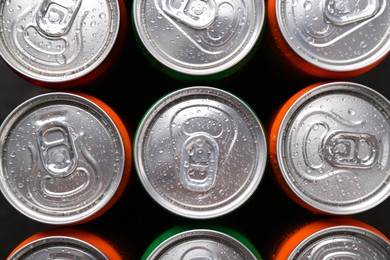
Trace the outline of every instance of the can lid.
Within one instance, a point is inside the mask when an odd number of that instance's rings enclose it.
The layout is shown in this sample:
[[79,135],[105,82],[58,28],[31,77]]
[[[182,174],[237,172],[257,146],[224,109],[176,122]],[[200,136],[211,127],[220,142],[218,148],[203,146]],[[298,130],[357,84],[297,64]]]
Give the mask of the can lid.
[[35,80],[54,83],[71,81],[82,77],[91,72],[103,62],[110,52],[116,40],[119,31],[120,21],[120,13],[118,1],[83,1],[79,0],[63,1],[56,0],[34,1],[23,1],[13,2],[0,0],[0,15],[5,22],[0,24],[0,54],[11,67],[23,75]]
[[192,229],[194,230],[189,230],[178,233],[169,237],[160,243],[147,255],[141,259],[158,259],[162,260],[175,259],[248,259],[259,260],[258,256],[253,254],[245,245],[235,238],[225,233],[218,231],[207,229]]
[[141,121],[136,133],[134,144],[134,153],[135,165],[139,176],[144,186],[153,199],[167,209],[179,215],[191,218],[210,218],[220,216],[233,210],[245,202],[257,188],[262,178],[267,159],[267,150],[264,130],[258,118],[250,108],[241,100],[235,96],[223,90],[209,87],[197,86],[180,89],[171,93],[162,98],[152,106]]
[[6,259],[13,260],[22,260],[27,259],[31,260],[52,259],[72,259],[95,260],[97,259],[108,260],[107,256],[106,256],[98,249],[94,246],[82,240],[73,237],[69,237],[64,235],[65,236],[52,236],[39,239],[33,241],[25,245],[12,254]]
[[314,65],[326,70],[338,72],[345,72],[363,69],[378,62],[388,54],[390,49],[390,10],[388,1],[380,0],[377,1],[365,0],[357,4],[353,1],[348,1],[342,2],[337,1],[325,0],[320,4],[310,1],[298,1],[276,0],[276,18],[281,32],[285,40],[288,44],[301,58]]
[[370,209],[385,200],[390,194],[390,123],[388,119],[390,115],[390,103],[383,95],[368,87],[360,84],[349,82],[328,82],[312,88],[299,97],[287,110],[280,125],[277,136],[276,153],[279,169],[287,185],[299,199],[317,211],[342,215],[358,213]]
[[100,107],[86,98],[76,94],[57,92],[51,92],[34,97],[22,103],[7,116],[0,128],[1,147],[0,152],[0,189],[8,201],[20,212],[31,218],[44,223],[57,224],[67,224],[81,222],[94,216],[103,209],[114,195],[122,179],[124,168],[124,148],[120,134],[115,124],[107,113]]
[[380,259],[390,259],[390,243],[381,236],[368,229],[358,227],[345,225],[347,226],[338,226],[326,228],[311,235],[304,239],[291,253],[288,258],[288,260],[299,259]]
[[140,43],[154,59],[168,68],[179,73],[194,76],[206,76],[224,72],[240,63],[252,52],[260,39],[265,20],[264,0],[239,1],[231,0],[220,2],[215,0],[205,1],[188,1],[184,2],[170,1],[135,0],[133,4],[133,23]]

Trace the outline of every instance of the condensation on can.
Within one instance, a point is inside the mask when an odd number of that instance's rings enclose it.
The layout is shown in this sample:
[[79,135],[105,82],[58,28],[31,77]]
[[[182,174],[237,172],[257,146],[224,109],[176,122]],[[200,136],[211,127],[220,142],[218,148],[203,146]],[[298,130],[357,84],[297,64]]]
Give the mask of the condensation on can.
[[322,78],[348,78],[360,75],[370,70],[383,61],[388,54],[390,49],[390,3],[384,0],[374,1],[366,0],[357,4],[353,1],[334,1],[326,0],[319,2],[307,0],[301,1],[271,0],[267,2],[267,12],[269,39],[270,46],[274,51],[279,61],[290,70],[294,70],[304,75]]
[[390,259],[390,240],[380,231],[376,228],[368,224],[358,220],[350,218],[332,218],[313,221],[307,223],[299,227],[287,234],[275,251],[272,256],[272,260],[317,259],[370,259],[385,260]]
[[217,217],[229,213],[237,208],[250,198],[260,184],[265,168],[267,160],[267,148],[265,135],[262,124],[252,109],[240,99],[229,92],[216,88],[200,86],[194,86],[180,89],[170,93],[163,97],[150,108],[139,124],[134,141],[134,160],[138,175],[145,189],[156,202],[173,213],[190,218],[197,218],[201,219]]
[[39,222],[58,225],[68,225],[86,222],[99,216],[108,210],[122,195],[130,179],[132,160],[132,152],[131,141],[125,124],[114,110],[102,101],[90,95],[78,92],[71,93],[59,92],[52,92],[36,96],[22,103],[11,112],[3,122],[0,128],[1,147],[0,152],[0,187],[1,191],[10,204],[26,216]]
[[133,4],[132,20],[136,39],[141,49],[152,64],[167,75],[183,80],[211,81],[228,77],[242,68],[253,56],[262,40],[263,30],[265,22],[265,4],[263,0],[255,0],[247,1],[233,0],[221,1],[217,0],[203,1],[196,0],[183,2],[177,1],[169,1],[135,0]]
[[314,212],[333,215],[346,215],[358,213],[371,209],[390,196],[390,121],[390,101],[372,88],[354,82],[334,81],[313,84],[299,91],[283,104],[274,117],[269,130],[269,151],[270,163],[278,183],[289,196],[300,205]]
[[261,256],[259,252],[247,238],[237,231],[225,227],[201,228],[192,228],[181,226],[179,227],[171,228],[156,238],[149,246],[141,258],[143,260],[154,260],[183,259],[223,259],[262,260]]
[[2,22],[0,26],[0,54],[5,61],[18,75],[32,83],[39,86],[54,88],[71,88],[83,86],[96,80],[105,74],[119,57],[124,44],[127,27],[127,18],[126,7],[123,0],[86,1],[76,0],[67,1],[55,0],[41,0],[37,1],[23,0],[0,0],[0,15]]
[[74,228],[54,228],[39,232],[27,238],[14,248],[7,258],[7,260],[23,260],[27,259],[31,260],[54,259],[61,259],[106,260],[122,260],[124,256],[130,253],[120,251],[124,248],[117,248],[114,241],[109,240],[102,236],[81,228]]

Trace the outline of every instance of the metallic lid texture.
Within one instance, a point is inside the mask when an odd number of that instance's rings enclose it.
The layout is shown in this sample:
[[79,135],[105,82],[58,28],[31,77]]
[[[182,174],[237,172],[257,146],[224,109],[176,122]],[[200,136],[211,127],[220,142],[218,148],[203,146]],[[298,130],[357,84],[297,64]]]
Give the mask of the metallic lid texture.
[[383,260],[390,259],[390,243],[382,237],[372,231],[362,228],[354,226],[336,226],[321,230],[309,236],[305,239],[291,253],[288,260],[297,259],[374,259]]
[[180,259],[233,259],[260,260],[257,255],[251,252],[245,245],[235,238],[222,232],[208,229],[195,229],[182,232],[169,237],[156,246],[154,250],[147,256],[142,259],[148,260],[157,259],[161,260]]
[[51,92],[34,97],[24,102],[11,112],[1,125],[0,132],[1,145],[0,154],[0,189],[8,201],[19,211],[29,217],[41,222],[53,224],[69,224],[82,222],[92,217],[108,205],[114,196],[124,177],[126,155],[123,140],[114,121],[99,105],[80,95],[61,92]]
[[31,242],[19,249],[7,258],[9,260],[23,260],[27,259],[31,260],[54,259],[65,259],[100,260],[108,260],[109,258],[103,254],[100,250],[91,244],[77,238],[65,236],[53,236],[39,239]]
[[377,62],[387,55],[390,49],[390,3],[386,1],[382,0],[375,1],[367,0],[357,2],[353,1],[326,0],[322,1],[300,0],[286,1],[288,0],[275,0],[276,17],[279,28],[285,40],[295,53],[308,62],[320,68],[331,71],[340,72],[360,70]]
[[226,71],[240,63],[253,50],[260,38],[265,20],[265,9],[263,0],[254,0],[246,1],[236,0],[184,1],[160,0],[156,1],[150,0],[134,0],[133,5],[133,21],[137,36],[141,44],[151,56],[160,63],[172,70],[184,74],[194,76],[202,76],[211,75]]
[[0,26],[0,54],[11,67],[23,75],[35,80],[54,83],[74,80],[82,77],[91,72],[103,62],[110,52],[116,40],[120,24],[120,10],[118,2],[106,0],[102,1],[60,0],[41,0],[37,1],[25,0],[0,0],[0,15],[2,22]]
[[191,218],[210,218],[220,216],[229,212],[240,206],[254,193],[262,178],[267,159],[267,150],[264,130],[258,118],[250,108],[241,99],[221,89],[199,86],[180,89],[167,95],[154,104],[146,114],[138,127],[134,143],[135,164],[140,180],[152,198],[165,208],[177,214]]
[[280,122],[273,127],[275,131],[269,135],[274,139],[275,150],[270,149],[271,157],[275,157],[273,164],[284,182],[292,194],[312,210],[324,213],[344,215],[357,213],[371,209],[390,196],[390,121],[390,101],[376,91],[366,86],[351,82],[335,82],[314,84],[302,90],[289,100],[279,114]]

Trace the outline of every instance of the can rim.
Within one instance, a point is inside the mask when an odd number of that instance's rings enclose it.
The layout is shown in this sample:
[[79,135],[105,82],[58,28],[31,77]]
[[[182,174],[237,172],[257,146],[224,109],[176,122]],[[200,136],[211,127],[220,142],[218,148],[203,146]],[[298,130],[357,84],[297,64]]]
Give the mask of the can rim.
[[[342,62],[338,61],[332,62],[332,60],[323,58],[306,51],[303,52],[303,48],[297,44],[295,44],[291,41],[286,39],[291,39],[291,35],[285,26],[283,17],[282,10],[286,9],[282,5],[283,0],[271,0],[275,2],[275,7],[274,12],[275,10],[278,27],[282,35],[284,40],[293,51],[303,60],[319,68],[335,72],[348,72],[352,71],[361,70],[373,66],[382,60],[388,55],[390,48],[390,25],[387,31],[386,37],[377,44],[375,49],[371,51],[366,55],[369,58],[364,59],[360,56],[346,62]],[[387,9],[384,6],[382,13]]]
[[78,249],[82,251],[88,248],[88,252],[98,257],[103,260],[103,259],[108,260],[107,256],[103,254],[103,252],[93,245],[89,243],[78,238],[64,235],[51,235],[53,236],[44,237],[31,241],[19,248],[6,259],[11,259],[15,260],[20,259],[25,259],[26,255],[33,253],[36,250],[42,250],[51,246],[47,244],[52,244],[58,246],[62,244],[68,248],[70,247]]
[[383,187],[381,191],[377,191],[366,201],[361,201],[359,205],[352,204],[352,206],[348,205],[340,205],[336,207],[329,204],[323,203],[317,200],[312,199],[304,194],[299,187],[295,186],[293,181],[289,178],[289,171],[286,167],[285,163],[284,148],[285,138],[284,134],[289,126],[289,122],[298,109],[305,104],[308,100],[313,98],[318,94],[322,94],[329,91],[334,91],[342,89],[346,90],[355,89],[363,90],[365,92],[361,95],[367,96],[371,94],[370,99],[374,95],[376,99],[383,103],[383,107],[386,107],[389,115],[390,115],[390,101],[380,93],[369,87],[359,83],[348,81],[332,81],[319,84],[312,88],[296,99],[286,111],[282,119],[277,133],[276,146],[276,155],[279,169],[287,186],[292,190],[294,195],[307,207],[313,211],[317,211],[328,214],[337,215],[349,215],[363,212],[375,207],[385,200],[390,196],[390,185]]
[[[4,164],[3,160],[0,160],[0,190],[6,199],[14,208],[27,217],[42,223],[60,225],[64,225],[86,221],[105,208],[105,207],[115,195],[116,190],[119,187],[124,174],[124,162],[120,164],[117,173],[117,181],[112,181],[110,185],[110,192],[105,192],[98,204],[79,214],[66,216],[51,216],[35,210],[33,207],[29,207],[22,203],[20,201],[11,190],[8,185],[5,177],[3,173]],[[8,131],[13,127],[14,123],[19,121],[20,117],[35,107],[41,105],[49,100],[49,102],[61,100],[67,102],[80,102],[85,106],[92,109],[100,115],[104,116],[104,119],[109,123],[112,128],[113,132],[117,133],[118,143],[118,148],[122,154],[125,154],[125,150],[120,133],[115,123],[104,109],[103,109],[95,103],[84,96],[69,92],[56,91],[40,94],[26,100],[17,106],[4,120],[0,126],[0,140],[7,140]],[[4,158],[4,150],[0,148],[0,158]],[[1,146],[5,146],[3,141]]]
[[[231,212],[245,203],[256,190],[261,182],[267,163],[268,158],[267,149],[267,142],[264,129],[262,124],[254,110],[237,96],[222,89],[206,86],[194,86],[183,88],[172,92],[162,97],[150,107],[144,115],[136,130],[134,141],[134,161],[137,174],[144,188],[154,200],[161,206],[171,212],[184,217],[196,219],[202,219],[213,218],[221,216]],[[234,199],[227,204],[220,207],[198,211],[196,211],[173,204],[162,196],[149,182],[147,173],[142,163],[143,159],[143,144],[145,140],[144,136],[148,131],[149,124],[160,112],[158,108],[167,109],[167,104],[176,102],[177,100],[196,95],[206,95],[211,92],[218,93],[218,98],[224,95],[243,105],[252,116],[257,125],[257,129],[259,133],[257,144],[259,152],[264,152],[263,156],[259,156],[256,168],[256,172],[250,175],[254,178],[250,182],[245,191],[240,194],[238,198],[235,193]]]
[[[59,73],[51,73],[50,70],[45,70],[46,75],[35,70],[36,69],[32,70],[28,68],[31,65],[28,62],[21,60],[10,49],[6,44],[2,44],[5,42],[3,38],[4,37],[0,37],[0,55],[7,64],[15,71],[28,78],[48,83],[63,83],[72,81],[80,79],[86,76],[101,65],[106,59],[110,54],[117,40],[120,31],[121,15],[121,10],[118,1],[110,1],[109,7],[110,5],[112,7],[108,10],[113,10],[113,4],[114,2],[116,7],[115,11],[118,13],[118,17],[115,20],[117,21],[115,27],[111,25],[110,27],[109,34],[111,39],[110,44],[104,44],[104,52],[100,52],[99,56],[94,55],[95,57],[86,64],[86,62],[78,66],[78,68],[71,71],[63,71]],[[1,4],[0,0],[0,14],[3,9],[1,7],[5,4]],[[57,76],[61,73],[61,77]]]
[[143,27],[144,23],[142,20],[142,4],[146,1],[140,0],[134,0],[133,5],[132,20],[137,42],[143,46],[154,59],[165,67],[173,71],[192,76],[204,76],[217,74],[228,70],[236,66],[247,57],[250,52],[256,48],[256,46],[261,39],[263,28],[266,22],[265,13],[265,4],[264,0],[253,0],[255,7],[259,6],[259,10],[253,11],[257,16],[258,19],[254,19],[256,25],[252,27],[251,33],[248,34],[249,36],[245,38],[245,44],[240,44],[240,53],[235,55],[231,55],[232,58],[229,61],[228,57],[216,62],[204,64],[191,64],[187,62],[182,62],[175,58],[172,58],[168,55],[162,52],[153,42],[153,40],[147,37]]
[[[254,252],[244,243],[234,236],[230,234],[217,230],[206,228],[193,228],[195,229],[177,230],[169,230],[164,233],[158,238],[150,246],[150,250],[147,250],[141,259],[155,259],[163,254],[168,250],[183,242],[188,243],[192,238],[199,239],[210,239],[214,240],[220,244],[234,246],[234,248],[241,249],[239,250],[247,255],[245,256],[250,256],[254,259],[260,260],[258,252]],[[177,232],[171,235],[169,234],[173,232]]]
[[367,238],[363,241],[371,241],[370,245],[373,245],[374,243],[383,250],[388,252],[390,248],[390,242],[384,238],[373,231],[366,228],[361,227],[352,225],[339,225],[337,226],[327,227],[317,231],[315,233],[311,234],[305,238],[293,249],[288,258],[290,260],[297,259],[302,250],[309,247],[316,242],[316,241],[330,236],[329,239],[336,240],[337,234],[353,236],[354,242],[356,242],[356,238],[360,236],[365,236],[362,238]]

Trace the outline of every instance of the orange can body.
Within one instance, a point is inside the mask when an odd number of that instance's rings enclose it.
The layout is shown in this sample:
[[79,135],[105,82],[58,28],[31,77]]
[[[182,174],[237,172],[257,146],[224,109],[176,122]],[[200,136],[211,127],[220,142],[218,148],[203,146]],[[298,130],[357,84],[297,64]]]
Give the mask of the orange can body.
[[390,162],[387,157],[390,152],[390,146],[387,141],[390,134],[390,125],[387,119],[390,114],[389,106],[390,102],[382,95],[373,89],[363,85],[352,82],[340,81],[321,82],[310,85],[302,89],[288,99],[276,113],[269,127],[269,154],[271,167],[278,184],[287,195],[301,206],[315,213],[330,215],[350,215],[369,210],[385,200],[390,194],[388,183]]
[[[372,11],[367,11],[366,16],[359,15],[367,10],[355,10],[356,6],[345,6],[349,9],[344,13],[339,13],[330,1],[322,5],[304,1],[300,2],[280,0],[269,0],[267,4],[267,11],[268,25],[267,32],[268,46],[283,68],[292,75],[300,75],[310,77],[326,79],[342,79],[354,77],[369,71],[383,61],[389,52],[389,31],[388,24],[382,27],[382,22],[388,19],[389,11],[379,12],[379,9],[384,8],[385,2],[380,2]],[[373,32],[372,27],[381,29]]]
[[[1,8],[4,12],[0,14],[11,23],[0,25],[0,31],[9,31],[13,33],[3,34],[0,38],[0,54],[10,68],[22,78],[38,86],[56,89],[65,89],[81,87],[91,83],[96,83],[98,79],[102,79],[118,60],[123,52],[127,31],[127,9],[123,0],[95,2],[75,0],[65,4],[57,0],[48,2],[43,0],[38,6],[32,3],[12,12],[5,12],[6,6]],[[50,17],[59,17],[57,20]],[[1,5],[6,5],[4,1]]]
[[3,160],[0,173],[4,178],[0,184],[1,190],[8,201],[19,211],[30,218],[43,223],[59,225],[72,225],[87,222],[101,215],[114,205],[123,194],[130,180],[132,163],[132,146],[130,136],[124,121],[120,117],[111,107],[101,100],[88,94],[77,92],[48,92],[34,97],[24,102],[12,111],[4,121],[0,130],[3,140]]
[[332,218],[319,220],[309,222],[295,229],[290,233],[288,233],[272,256],[272,260],[301,259],[326,259],[331,256],[337,258],[343,256],[354,256],[354,259],[388,259],[390,256],[390,240],[380,231],[376,228],[368,224],[358,220],[350,218]]
[[57,259],[57,257],[63,259],[72,259],[84,256],[86,260],[90,257],[96,257],[92,259],[100,259],[119,260],[130,259],[131,251],[124,251],[124,246],[119,246],[116,242],[106,238],[105,236],[96,234],[81,228],[54,228],[37,233],[29,237],[16,246],[8,256],[7,260],[20,260],[29,259],[33,260],[44,259]]

